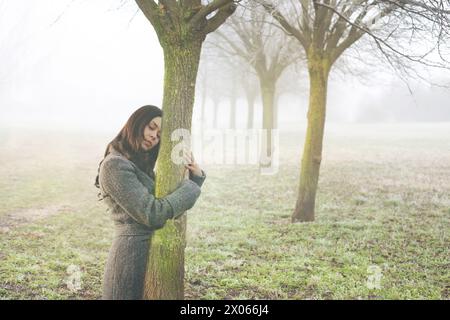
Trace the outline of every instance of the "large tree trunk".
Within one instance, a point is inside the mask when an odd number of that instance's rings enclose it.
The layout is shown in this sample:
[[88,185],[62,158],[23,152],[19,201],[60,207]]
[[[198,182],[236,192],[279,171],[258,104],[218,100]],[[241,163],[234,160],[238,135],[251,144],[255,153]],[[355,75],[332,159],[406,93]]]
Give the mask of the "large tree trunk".
[[[261,145],[262,149],[260,151],[260,168],[271,167],[272,159],[273,148],[272,137],[272,131],[274,123],[274,101],[275,95],[276,81],[268,77],[266,78],[260,78],[260,82],[262,98],[263,110],[262,116],[263,118],[262,129],[265,130],[265,138],[263,134],[262,138],[266,143]],[[265,146],[265,150],[263,149]]]
[[[164,46],[165,75],[164,80],[163,112],[161,145],[157,165],[155,197],[160,198],[173,191],[183,178],[184,165],[175,165],[171,160],[172,147],[180,141],[171,142],[171,135],[174,130],[181,128],[191,130],[192,113],[194,102],[196,77],[199,63],[201,48],[201,41],[187,44],[183,47],[171,45]],[[181,217],[176,220],[168,220],[165,227],[155,232],[151,242],[145,284],[144,299],[184,299],[184,254],[185,244],[186,214]]]
[[308,67],[310,83],[310,94],[309,107],[307,116],[308,120],[300,175],[299,192],[295,209],[292,216],[292,222],[303,221],[301,222],[314,221],[315,213],[315,200],[322,154],[322,144],[323,140],[326,111],[327,85],[328,80],[329,68],[327,60],[319,55],[312,53],[308,57]]

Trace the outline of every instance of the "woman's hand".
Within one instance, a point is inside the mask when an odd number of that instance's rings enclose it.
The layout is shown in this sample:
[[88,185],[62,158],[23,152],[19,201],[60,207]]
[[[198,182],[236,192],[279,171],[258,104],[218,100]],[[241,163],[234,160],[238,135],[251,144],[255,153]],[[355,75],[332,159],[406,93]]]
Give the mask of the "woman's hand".
[[202,170],[201,169],[195,161],[192,152],[184,152],[184,154],[185,168],[189,170],[193,175],[199,176],[203,176]]

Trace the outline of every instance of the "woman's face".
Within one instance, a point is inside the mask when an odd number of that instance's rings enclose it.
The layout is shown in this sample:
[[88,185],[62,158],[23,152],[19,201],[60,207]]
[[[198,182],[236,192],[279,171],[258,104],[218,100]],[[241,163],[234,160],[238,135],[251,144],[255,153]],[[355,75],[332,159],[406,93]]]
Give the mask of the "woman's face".
[[161,117],[155,117],[145,126],[143,134],[143,140],[141,146],[144,151],[148,151],[158,144],[160,140],[161,122]]

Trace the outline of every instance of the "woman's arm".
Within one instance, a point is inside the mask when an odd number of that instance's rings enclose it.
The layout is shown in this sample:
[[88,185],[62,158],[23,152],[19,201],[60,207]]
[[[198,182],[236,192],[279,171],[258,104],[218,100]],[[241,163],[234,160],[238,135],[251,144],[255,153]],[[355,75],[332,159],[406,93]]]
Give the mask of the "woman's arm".
[[189,179],[193,181],[200,187],[201,187],[203,183],[206,178],[206,174],[205,173],[199,166],[196,162],[193,156],[192,152],[185,151],[184,154],[185,168],[190,171],[189,172]]
[[196,183],[199,187],[201,187],[206,178],[206,175],[204,171],[202,169],[201,171],[202,175],[200,176],[199,176],[195,174],[191,172],[193,171],[189,171],[189,179]]
[[117,156],[113,156],[109,159],[105,160],[102,164],[99,177],[100,184],[104,191],[136,221],[153,229],[158,229],[163,227],[167,219],[173,218],[192,208],[200,194],[200,188],[197,184],[190,180],[183,180],[176,190],[163,198],[157,198],[149,192],[147,188],[139,181],[132,165],[126,160]]

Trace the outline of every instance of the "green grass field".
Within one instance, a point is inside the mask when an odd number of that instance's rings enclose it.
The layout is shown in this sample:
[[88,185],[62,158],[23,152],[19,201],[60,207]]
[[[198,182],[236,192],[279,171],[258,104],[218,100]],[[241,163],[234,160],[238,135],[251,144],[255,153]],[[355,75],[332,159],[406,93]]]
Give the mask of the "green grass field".
[[[188,239],[186,251],[186,298],[201,299],[449,299],[450,283],[449,235],[450,225],[450,123],[437,124],[339,125],[327,124],[316,209],[316,222],[291,224],[290,217],[295,204],[304,131],[282,133],[280,137],[280,166],[278,174],[262,177],[255,165],[203,165],[208,176],[197,204],[188,214]],[[1,129],[0,134],[0,153],[2,157],[0,174],[0,299],[100,299],[102,275],[112,237],[113,227],[104,204],[96,200],[97,189],[92,184],[106,144],[112,136],[105,135],[27,131],[21,132]],[[70,278],[67,267],[75,265],[81,270],[81,288],[73,289],[67,283]]]

